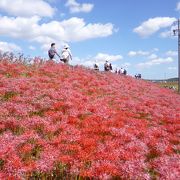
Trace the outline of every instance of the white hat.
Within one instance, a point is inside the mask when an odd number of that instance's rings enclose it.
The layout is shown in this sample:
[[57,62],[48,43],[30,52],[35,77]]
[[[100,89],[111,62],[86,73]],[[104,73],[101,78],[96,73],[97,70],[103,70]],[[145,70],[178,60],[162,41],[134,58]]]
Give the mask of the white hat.
[[66,44],[64,45],[64,49],[66,49],[70,47],[68,46],[70,45]]

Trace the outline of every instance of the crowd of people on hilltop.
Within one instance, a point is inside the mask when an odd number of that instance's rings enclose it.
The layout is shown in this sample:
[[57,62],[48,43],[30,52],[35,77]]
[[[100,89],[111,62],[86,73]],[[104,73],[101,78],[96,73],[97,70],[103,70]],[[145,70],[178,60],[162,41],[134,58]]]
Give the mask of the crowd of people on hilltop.
[[[113,70],[113,68],[111,63],[107,60],[106,59],[104,66],[104,71],[106,72],[115,72],[113,73],[120,74],[127,75],[127,70],[123,68],[120,68],[119,71],[117,67],[114,71]],[[94,66],[94,70],[99,71],[99,67],[97,63],[95,63]]]
[[[104,66],[104,71],[107,72],[113,72],[117,74],[120,74],[127,75],[127,70],[123,68],[120,68],[119,71],[117,67],[114,71],[112,65],[108,60],[106,60]],[[95,71],[99,71],[99,67],[97,63],[95,63],[93,68],[94,68]]]
[[142,77],[142,75],[140,74],[136,74],[135,77],[137,79],[141,79]]
[[120,69],[117,68],[113,71],[112,64],[107,61],[106,61],[104,65],[104,70],[106,71],[110,71],[115,73],[118,74],[127,75],[127,70],[121,67]]
[[[70,48],[68,44],[65,44],[61,52],[61,55],[58,54],[55,46],[57,45],[54,43],[52,43],[50,48],[48,52],[49,59],[51,60],[55,60],[55,56],[57,55],[60,59],[60,61],[64,62],[65,64],[69,64],[70,60],[72,60],[72,54]],[[127,71],[126,69],[121,67],[120,69],[117,68],[113,71],[113,68],[111,63],[107,60],[106,59],[104,66],[104,71],[107,72],[113,72],[117,74],[122,75],[127,75]],[[96,62],[93,67],[93,68],[95,71],[99,71],[100,69],[99,70],[99,66]],[[141,74],[136,74],[135,77],[137,79],[141,79]]]
[[111,71],[113,71],[112,65],[107,59],[104,65],[104,71],[108,72],[109,71],[113,72]]
[[115,73],[120,74],[127,75],[127,70],[121,67],[118,71],[118,69],[116,69]]

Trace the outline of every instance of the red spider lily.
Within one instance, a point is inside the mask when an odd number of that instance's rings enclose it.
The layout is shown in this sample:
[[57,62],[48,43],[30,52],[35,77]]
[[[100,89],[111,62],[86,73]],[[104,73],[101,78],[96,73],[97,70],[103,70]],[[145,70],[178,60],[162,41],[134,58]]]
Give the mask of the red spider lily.
[[178,179],[180,166],[179,161],[179,131],[180,109],[178,105],[180,104],[180,96],[174,92],[159,87],[151,83],[141,80],[137,80],[130,77],[119,76],[109,73],[95,72],[82,67],[69,67],[64,65],[51,62],[43,63],[40,59],[36,58],[34,64],[28,66],[21,63],[14,62],[9,62],[8,59],[0,61],[0,170],[0,179],[45,178],[76,178],[115,179],[164,179],[173,180]]

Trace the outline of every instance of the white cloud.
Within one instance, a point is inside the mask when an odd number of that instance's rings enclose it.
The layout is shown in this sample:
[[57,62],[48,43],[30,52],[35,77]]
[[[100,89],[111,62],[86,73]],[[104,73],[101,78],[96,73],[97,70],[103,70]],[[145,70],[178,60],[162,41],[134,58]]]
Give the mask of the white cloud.
[[169,31],[165,31],[160,33],[160,37],[163,38],[168,38],[173,37],[172,31],[170,29]]
[[132,63],[127,62],[125,63],[124,64],[123,62],[122,67],[128,69],[129,66],[130,68],[131,64]]
[[169,63],[173,62],[173,58],[172,57],[169,57],[165,58],[159,58],[151,60],[151,61],[153,64],[154,65],[159,65],[165,63]]
[[170,38],[177,37],[177,32],[176,30],[175,35],[173,31],[178,29],[177,21],[175,21],[169,29],[164,31],[160,33],[160,37],[163,38]]
[[46,0],[47,2],[51,3],[55,3],[59,0]]
[[35,50],[35,47],[33,46],[29,46],[30,51],[31,50]]
[[172,71],[177,70],[177,67],[168,67],[168,70]]
[[26,18],[18,17],[17,18],[9,17],[3,16],[5,17],[0,17],[0,35],[4,35],[9,36],[14,38],[31,39],[37,34],[40,33],[37,31],[39,31],[38,21],[40,21],[40,18],[35,16],[30,18]]
[[176,7],[176,11],[180,11],[180,2],[178,2]]
[[146,56],[150,54],[151,53],[147,51],[143,51],[139,50],[140,51],[130,51],[128,54],[129,57],[142,56]]
[[[115,62],[119,61],[123,59],[123,56],[121,55],[112,55],[105,53],[98,53],[98,54],[94,56],[90,56],[86,58],[83,59],[76,57],[73,58],[73,64],[79,64],[89,67],[93,67],[94,63],[98,63],[99,65],[100,66],[101,66],[106,62],[104,61],[109,60],[109,62]],[[128,65],[130,64],[125,64]]]
[[137,67],[140,68],[148,68],[153,66],[158,65],[169,63],[172,63],[174,61],[172,57],[168,57],[166,58],[159,58],[153,59],[149,61],[142,63],[137,64]]
[[165,28],[169,27],[174,23],[172,22],[176,21],[176,18],[166,17],[154,17],[156,18],[151,18],[148,20],[144,22],[139,26],[134,29],[133,31],[139,35],[139,36],[143,37],[147,37],[155,33],[161,29],[161,28]]
[[128,54],[128,56],[133,57],[137,55],[138,54],[134,51],[130,51]]
[[84,12],[86,13],[91,12],[94,6],[94,4],[86,3],[79,4],[81,3],[79,3],[75,0],[67,0],[66,7],[69,7],[71,13],[75,13]]
[[94,58],[95,60],[99,62],[103,62],[104,64],[105,60],[107,60],[112,62],[116,61],[121,60],[124,58],[120,55],[111,55],[104,53],[98,53]]
[[37,42],[43,45],[44,46],[46,46],[53,42],[63,43],[64,42],[72,42],[83,41],[89,39],[95,38],[106,37],[112,35],[114,32],[114,25],[110,23],[104,24],[99,23],[91,24],[93,23],[88,24],[83,20],[85,19],[74,17],[66,20],[60,21],[51,21],[47,23],[44,23],[40,24],[40,22],[41,18],[34,16],[30,18],[16,17],[17,18],[3,16],[5,17],[0,17],[0,35],[2,35],[15,38]]
[[155,48],[151,51],[156,52],[160,51],[159,50],[158,48]]
[[16,16],[29,17],[36,15],[40,16],[41,17],[51,17],[54,15],[55,11],[55,9],[51,7],[48,3],[43,0],[1,0],[0,3],[0,11],[2,11],[7,13],[10,15]]
[[0,51],[4,52],[8,52],[21,51],[21,48],[17,45],[13,43],[4,42],[0,42]]
[[155,59],[159,57],[155,54],[150,54],[152,55],[148,56],[148,59]]
[[60,16],[61,18],[65,16],[67,14],[63,13],[60,13]]
[[168,56],[173,57],[178,55],[178,53],[179,52],[170,50],[166,52],[166,56]]

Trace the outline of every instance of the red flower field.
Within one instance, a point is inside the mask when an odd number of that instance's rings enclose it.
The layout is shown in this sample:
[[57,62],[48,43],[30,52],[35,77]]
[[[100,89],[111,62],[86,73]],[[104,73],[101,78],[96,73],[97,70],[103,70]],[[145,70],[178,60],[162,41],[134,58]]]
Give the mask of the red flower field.
[[101,179],[105,180],[114,179],[128,179],[137,180],[152,179],[177,180],[180,176],[180,145],[179,141],[180,129],[180,96],[172,91],[159,87],[152,83],[110,73],[98,72],[81,67],[69,67],[65,65],[49,62],[42,64],[24,65],[21,63],[11,63],[7,61],[0,61],[0,179],[93,179]]

